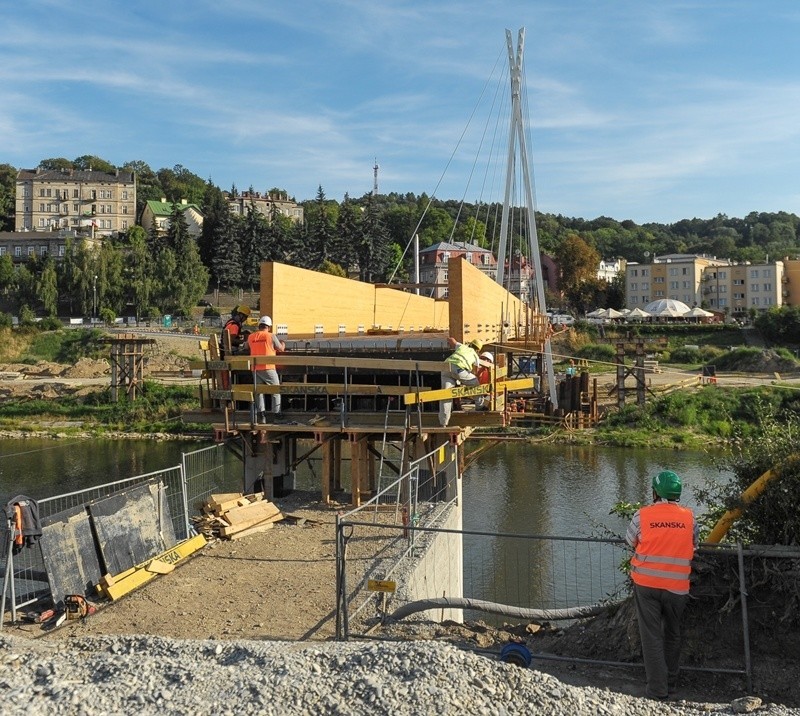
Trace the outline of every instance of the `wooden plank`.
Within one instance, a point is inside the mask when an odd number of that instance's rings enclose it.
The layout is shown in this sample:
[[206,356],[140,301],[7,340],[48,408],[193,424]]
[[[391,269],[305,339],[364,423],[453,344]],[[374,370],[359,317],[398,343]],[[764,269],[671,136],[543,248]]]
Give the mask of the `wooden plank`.
[[212,507],[216,507],[227,501],[235,500],[244,496],[242,492],[235,492],[233,493],[212,493],[207,501]]
[[254,523],[269,518],[280,512],[280,510],[274,503],[267,501],[261,501],[238,507],[227,511],[221,516],[229,524],[234,526],[246,523]]
[[154,559],[144,567],[148,571],[157,574],[166,574],[172,572],[175,568],[174,564],[170,564],[158,559]]
[[[377,370],[401,371],[442,372],[448,370],[448,364],[443,361],[419,361],[411,359],[391,359],[351,358],[336,356],[304,356],[285,354],[281,354],[270,360],[280,367],[303,366],[341,368],[359,368]],[[233,370],[252,370],[253,359],[246,356],[231,357],[227,362]],[[262,357],[261,362],[266,362]]]
[[[404,397],[405,405],[412,405],[418,402],[423,403],[454,398],[467,397],[490,394],[492,386],[488,384],[484,384],[476,386],[457,386],[453,388],[433,390],[424,393],[407,393]],[[534,377],[500,381],[495,384],[498,392],[504,389],[508,391],[529,389],[534,387]]]
[[488,384],[473,386],[458,386],[451,388],[432,390],[425,393],[408,393],[404,396],[405,404],[409,405],[449,399],[461,397],[467,397],[490,394],[490,387]]
[[229,536],[228,539],[232,541],[238,540],[248,536],[274,528],[275,522],[269,522],[251,527],[236,533]]
[[[260,394],[309,395],[340,395],[346,393],[352,395],[406,395],[410,389],[406,386],[393,386],[369,384],[341,384],[319,383],[298,383],[286,382],[279,385],[268,385],[260,384],[251,389]],[[420,392],[430,391],[430,387],[419,387]]]
[[269,517],[258,517],[251,520],[220,528],[220,537],[229,537],[233,535],[249,529],[258,525],[270,522],[276,522],[280,521],[284,518],[282,513],[279,510],[277,513]]
[[[158,575],[154,572],[148,571],[145,565],[140,565],[123,576],[119,575],[113,578],[114,583],[104,588],[103,592],[113,601],[118,599],[150,581]],[[202,535],[198,535],[190,539],[180,543],[171,549],[159,555],[155,559],[174,566],[206,545],[206,538]],[[148,563],[153,562],[149,559]]]

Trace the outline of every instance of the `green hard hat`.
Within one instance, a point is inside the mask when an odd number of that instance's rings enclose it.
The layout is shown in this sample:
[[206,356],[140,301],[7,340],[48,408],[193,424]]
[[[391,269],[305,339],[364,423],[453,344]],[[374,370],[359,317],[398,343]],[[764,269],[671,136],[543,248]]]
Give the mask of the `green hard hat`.
[[682,490],[682,484],[681,479],[675,472],[668,470],[660,471],[653,479],[652,484],[652,489],[659,497],[669,500],[676,500],[680,498]]

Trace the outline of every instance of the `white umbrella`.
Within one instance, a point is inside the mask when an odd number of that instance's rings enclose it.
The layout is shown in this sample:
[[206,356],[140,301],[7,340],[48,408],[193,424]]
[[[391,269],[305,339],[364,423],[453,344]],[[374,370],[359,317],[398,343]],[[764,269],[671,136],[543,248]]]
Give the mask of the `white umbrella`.
[[683,315],[688,318],[701,318],[710,317],[714,315],[713,313],[699,307],[695,306]]
[[616,319],[624,317],[624,314],[617,310],[612,308],[608,308],[605,313],[605,317],[612,319]]
[[605,309],[602,309],[598,308],[586,314],[587,317],[602,317],[602,313],[603,314]]
[[659,311],[655,315],[659,317],[669,317],[673,318],[682,317],[686,314],[681,312],[670,306],[665,306]]
[[626,316],[627,320],[642,320],[651,317],[651,314],[645,311],[638,307],[636,307],[629,312]]

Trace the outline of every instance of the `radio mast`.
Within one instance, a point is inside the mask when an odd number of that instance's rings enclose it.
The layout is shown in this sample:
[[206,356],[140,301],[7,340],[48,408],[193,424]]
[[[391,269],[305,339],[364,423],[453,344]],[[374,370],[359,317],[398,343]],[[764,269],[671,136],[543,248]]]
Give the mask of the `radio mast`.
[[377,162],[377,158],[375,158],[375,162],[373,168],[374,179],[373,186],[373,196],[378,196],[378,176],[379,166]]

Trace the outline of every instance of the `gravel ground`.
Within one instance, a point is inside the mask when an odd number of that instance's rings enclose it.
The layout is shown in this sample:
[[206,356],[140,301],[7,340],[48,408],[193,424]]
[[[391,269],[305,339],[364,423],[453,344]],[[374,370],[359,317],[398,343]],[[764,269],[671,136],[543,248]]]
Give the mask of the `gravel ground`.
[[316,643],[237,641],[193,641],[141,636],[84,637],[59,643],[0,637],[0,693],[3,714],[31,716],[113,714],[393,714],[545,714],[555,716],[622,714],[629,716],[667,716],[673,714],[726,714],[752,712],[774,716],[800,713],[798,709],[766,705],[750,696],[728,704],[695,704],[687,702],[658,702],[589,687],[579,688],[563,684],[553,676],[445,645],[427,642],[367,643]]

